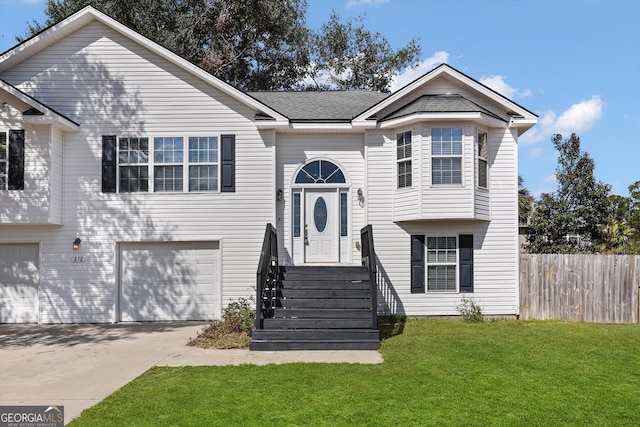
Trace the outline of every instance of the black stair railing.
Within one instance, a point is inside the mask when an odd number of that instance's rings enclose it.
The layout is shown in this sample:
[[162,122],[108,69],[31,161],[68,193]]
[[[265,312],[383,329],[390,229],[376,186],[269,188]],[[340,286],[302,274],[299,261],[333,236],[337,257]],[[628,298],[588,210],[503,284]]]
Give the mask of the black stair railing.
[[277,233],[275,227],[269,222],[266,227],[257,273],[256,300],[256,310],[255,329],[263,329],[263,320],[266,318],[272,318],[274,314],[276,290],[279,271]]
[[372,225],[370,224],[361,229],[362,257],[362,265],[368,267],[371,289],[372,317],[372,329],[377,329],[377,281],[376,258],[373,240],[373,234]]

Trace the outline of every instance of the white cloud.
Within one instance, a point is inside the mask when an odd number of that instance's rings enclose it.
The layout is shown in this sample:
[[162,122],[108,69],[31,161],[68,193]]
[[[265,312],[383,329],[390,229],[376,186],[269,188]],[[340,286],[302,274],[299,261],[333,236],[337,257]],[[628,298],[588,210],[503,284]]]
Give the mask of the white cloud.
[[573,132],[578,133],[586,132],[602,117],[603,101],[597,96],[593,96],[591,100],[574,104],[566,111],[559,116],[556,122],[556,130],[554,133],[568,134]]
[[590,100],[582,101],[572,105],[558,116],[554,111],[549,110],[542,114],[536,127],[524,134],[520,141],[524,144],[534,144],[546,139],[550,139],[553,134],[559,133],[567,137],[572,133],[579,134],[590,130],[595,123],[602,117],[603,113],[604,102],[599,96],[595,95]]
[[553,174],[549,176],[545,178],[544,177],[544,182],[547,183],[553,183],[557,182],[557,178],[555,174]]
[[389,0],[348,0],[347,3],[347,8],[353,8],[368,5],[374,5],[385,4],[389,2]]
[[542,147],[533,147],[529,152],[529,158],[534,159],[539,157],[543,154],[544,150]]
[[390,86],[391,92],[394,92],[417,79],[432,69],[437,65],[447,62],[450,54],[444,51],[439,51],[434,53],[431,57],[427,58],[419,63],[416,67],[405,70],[405,72],[394,77]]
[[521,97],[527,97],[532,95],[531,90],[527,89],[523,91],[520,91],[516,88],[511,87],[506,81],[506,76],[495,75],[493,76],[484,76],[479,79],[480,82],[485,85],[508,98]]

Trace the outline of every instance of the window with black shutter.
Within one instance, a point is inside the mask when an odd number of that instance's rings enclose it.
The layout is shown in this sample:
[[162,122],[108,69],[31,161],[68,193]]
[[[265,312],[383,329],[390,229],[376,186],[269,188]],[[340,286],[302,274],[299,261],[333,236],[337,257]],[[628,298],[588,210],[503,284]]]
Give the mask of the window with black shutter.
[[24,171],[25,165],[25,134],[24,130],[9,130],[8,132],[4,131],[0,131],[0,190],[24,190],[24,181],[25,175]]
[[106,193],[146,192],[235,192],[235,135],[207,136],[129,136],[103,135],[102,140],[102,191]]

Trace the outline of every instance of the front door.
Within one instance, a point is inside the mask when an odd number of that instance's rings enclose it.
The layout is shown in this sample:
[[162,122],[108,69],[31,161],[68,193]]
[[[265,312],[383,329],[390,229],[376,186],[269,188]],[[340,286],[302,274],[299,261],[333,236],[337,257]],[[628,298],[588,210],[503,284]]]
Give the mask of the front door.
[[305,237],[305,261],[308,263],[337,263],[339,260],[339,223],[338,192],[335,190],[307,190],[305,193],[305,223],[304,227]]

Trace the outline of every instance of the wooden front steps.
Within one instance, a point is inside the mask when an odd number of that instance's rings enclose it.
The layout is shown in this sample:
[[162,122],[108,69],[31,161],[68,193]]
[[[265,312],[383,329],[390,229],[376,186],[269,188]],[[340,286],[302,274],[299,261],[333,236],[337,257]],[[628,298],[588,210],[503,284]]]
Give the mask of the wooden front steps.
[[280,279],[277,287],[273,317],[263,319],[263,329],[254,329],[249,350],[377,350],[380,346],[378,327],[372,327],[374,322],[371,294],[371,285],[367,268],[356,266],[296,266],[280,267]]

